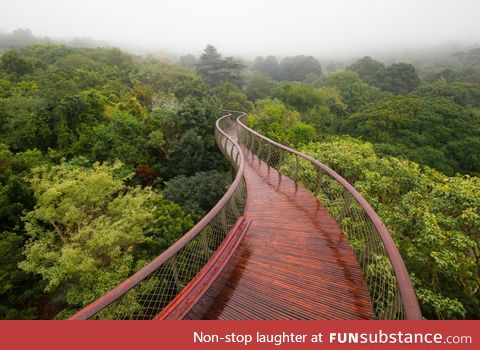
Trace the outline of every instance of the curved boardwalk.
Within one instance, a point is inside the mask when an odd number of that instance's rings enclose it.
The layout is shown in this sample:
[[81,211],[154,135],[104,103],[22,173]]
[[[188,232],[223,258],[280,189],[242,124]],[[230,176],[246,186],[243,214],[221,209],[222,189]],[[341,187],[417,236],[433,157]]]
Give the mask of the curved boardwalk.
[[[253,220],[252,224],[229,266],[220,276],[207,293],[185,318],[222,319],[367,319],[373,318],[372,308],[363,276],[352,250],[332,217],[310,192],[300,187],[296,187],[293,181],[272,169],[268,169],[267,165],[245,151],[247,162],[245,172],[248,194],[245,216]],[[229,130],[229,135],[235,135],[236,130],[235,126]]]

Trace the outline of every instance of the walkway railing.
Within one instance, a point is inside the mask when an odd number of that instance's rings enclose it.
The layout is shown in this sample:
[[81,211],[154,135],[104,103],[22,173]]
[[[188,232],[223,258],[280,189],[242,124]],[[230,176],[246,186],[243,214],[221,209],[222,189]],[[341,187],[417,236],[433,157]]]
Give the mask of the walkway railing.
[[317,160],[311,157],[271,140],[249,128],[245,124],[245,116],[240,116],[237,120],[240,126],[238,135],[240,143],[251,151],[252,156],[264,161],[268,166],[278,170],[280,178],[284,174],[314,194],[320,203],[326,207],[342,229],[355,253],[363,272],[368,288],[374,310],[374,314],[377,319],[421,319],[421,313],[406,267],[392,238],[379,217],[363,197],[346,180],[331,169]]
[[230,162],[236,174],[233,182],[225,194],[210,212],[188,232],[169,248],[143,268],[112,290],[74,315],[69,319],[152,319],[164,309],[186,286],[200,271],[222,243],[239,218],[243,215],[247,195],[245,182],[243,176],[245,164],[243,154],[236,142],[223,131],[231,125],[235,113],[229,113],[216,121],[215,135],[218,146],[222,152]]

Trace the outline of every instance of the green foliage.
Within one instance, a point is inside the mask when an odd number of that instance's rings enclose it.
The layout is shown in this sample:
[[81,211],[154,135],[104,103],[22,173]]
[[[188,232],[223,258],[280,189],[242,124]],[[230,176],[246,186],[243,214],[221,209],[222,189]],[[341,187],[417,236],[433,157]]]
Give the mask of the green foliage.
[[380,62],[375,60],[368,56],[366,56],[345,68],[347,69],[356,72],[364,82],[368,84],[372,84],[375,80],[375,75],[381,70],[385,68],[384,64]]
[[480,170],[480,162],[478,157],[480,126],[480,119],[449,100],[442,98],[397,97],[386,99],[367,105],[360,111],[352,115],[343,121],[340,130],[353,136],[361,137],[376,144],[376,148],[383,153],[399,156],[403,156],[419,163],[431,166],[449,175],[459,172],[478,174]]
[[412,276],[424,316],[428,318],[479,318],[480,290],[479,232],[480,224],[480,178],[464,176],[447,177],[429,168],[422,170],[415,163],[391,157],[379,157],[374,151],[372,145],[349,138],[335,138],[328,142],[310,144],[300,150],[313,156],[331,167],[343,176],[359,190],[382,218],[400,249],[403,257]]
[[245,67],[242,63],[230,57],[222,58],[215,47],[211,45],[208,45],[196,65],[196,69],[201,78],[203,79],[206,84],[212,87],[216,86],[224,82],[229,82],[238,87],[242,87],[243,83],[240,72]]
[[199,172],[193,176],[187,177],[182,175],[174,178],[165,183],[164,194],[165,198],[180,204],[185,210],[195,212],[198,217],[203,217],[218,201],[224,194],[230,183],[230,177],[227,173],[223,173],[214,170],[206,172]]
[[445,78],[443,77],[431,83],[420,84],[414,92],[416,95],[432,97],[443,97],[452,99],[456,103],[464,107],[480,107],[480,86],[476,84],[461,82],[450,82]]
[[251,100],[254,101],[261,99],[267,98],[270,94],[275,84],[273,80],[266,75],[262,73],[254,71],[249,78],[247,83],[246,92],[247,97]]
[[277,86],[272,93],[274,97],[279,99],[289,107],[295,109],[300,112],[302,121],[314,127],[319,134],[332,133],[335,128],[339,117],[344,115],[346,107],[337,89],[330,87],[315,88],[309,85],[297,83],[284,83]]
[[388,94],[383,93],[378,89],[370,86],[362,81],[357,73],[352,71],[345,71],[341,72],[337,72],[329,75],[322,81],[324,86],[337,88],[343,101],[346,105],[346,111],[350,113],[358,110],[363,106],[372,101],[380,99],[388,95]]
[[23,237],[13,232],[0,232],[0,319],[29,319],[37,317],[37,311],[34,305],[42,294],[41,284],[38,278],[34,278],[18,268],[17,264],[22,260]]
[[144,146],[146,142],[144,133],[145,125],[142,121],[125,112],[117,111],[108,117],[108,122],[104,124],[100,124],[93,129],[91,153],[92,159],[100,161],[108,161],[113,162],[118,159],[129,166],[129,170],[133,170],[137,164],[147,163],[148,157],[147,150]]
[[30,63],[25,59],[19,56],[16,51],[11,50],[4,53],[0,58],[0,65],[2,69],[14,79],[18,79],[31,71],[32,67]]
[[377,72],[374,77],[372,83],[374,85],[385,91],[397,94],[405,95],[413,91],[420,82],[415,69],[411,64],[401,63],[393,64]]
[[307,125],[300,120],[300,114],[296,111],[288,108],[278,99],[273,100],[269,99],[257,101],[256,108],[254,112],[248,115],[247,120],[249,126],[257,130],[266,136],[284,144],[293,145],[303,144],[316,138],[316,134],[315,129],[311,126]]
[[321,89],[315,88],[305,84],[295,83],[282,83],[275,88],[272,94],[273,97],[279,99],[284,103],[302,113],[306,112],[317,107],[318,106],[326,103],[326,97]]
[[321,66],[319,62],[314,57],[310,56],[298,55],[299,56],[287,57],[282,60],[280,64],[280,68],[281,76],[282,80],[293,81],[300,81],[313,80],[317,79],[321,76],[322,72]]
[[0,50],[5,50],[11,48],[12,46],[17,48],[31,44],[39,40],[39,39],[34,37],[31,30],[18,28],[19,29],[14,30],[10,33],[0,33]]
[[[178,175],[193,176],[197,171],[226,170],[227,164],[217,150],[213,133],[213,125],[221,110],[220,101],[192,70],[151,58],[141,58],[113,49],[79,49],[52,43],[39,43],[7,52],[0,59],[0,251],[5,258],[1,265],[0,318],[39,318],[66,317],[76,308],[84,305],[120,282],[174,242],[193,225],[192,216],[185,214],[181,207],[166,200],[150,188],[131,187],[136,184],[160,187],[163,182]],[[226,84],[216,91],[224,103],[230,105],[238,103],[241,110],[251,105],[238,89]],[[222,67],[232,72],[232,60],[224,59]],[[113,170],[119,159],[125,164],[121,169]],[[101,167],[94,162],[106,162]],[[36,168],[34,177],[30,171]]]
[[179,59],[179,64],[185,67],[190,68],[194,68],[196,63],[196,58],[195,56],[191,54],[186,54],[188,55],[180,56]]
[[260,56],[256,58],[253,65],[253,69],[262,73],[274,80],[281,80],[281,75],[280,66],[275,56],[270,55],[264,59]]
[[42,295],[41,281],[37,278],[33,278],[19,269],[17,265],[22,259],[22,250],[25,239],[19,220],[24,211],[32,209],[35,204],[32,191],[24,179],[30,174],[30,168],[45,163],[44,158],[40,152],[35,150],[14,154],[4,145],[0,143],[0,287],[0,319],[10,319],[37,318],[36,304]]
[[[135,259],[135,248],[144,244],[155,244],[156,237],[146,235],[147,229],[155,233],[154,225],[163,223],[156,218],[163,215],[169,217],[171,203],[164,201],[150,188],[128,187],[125,182],[126,178],[120,177],[121,164],[117,163],[112,166],[94,164],[93,168],[77,168],[66,164],[50,167],[42,167],[34,169],[31,183],[37,203],[36,207],[24,216],[26,232],[30,238],[25,250],[25,260],[18,265],[27,272],[38,274],[46,281],[45,290],[71,306],[85,306],[127,277],[144,262]],[[177,227],[183,230],[182,217],[175,216],[180,221]]]
[[214,89],[214,93],[221,103],[223,108],[229,110],[250,112],[253,108],[253,104],[249,101],[246,95],[238,88],[229,82],[225,82]]
[[10,151],[6,145],[0,143],[0,231],[6,230],[15,231],[19,229],[18,224],[18,218],[24,210],[32,208],[34,204],[31,191],[28,185],[25,181],[25,177],[29,175],[30,169],[45,162],[44,158],[40,152],[36,150],[32,150],[20,153],[14,154]]

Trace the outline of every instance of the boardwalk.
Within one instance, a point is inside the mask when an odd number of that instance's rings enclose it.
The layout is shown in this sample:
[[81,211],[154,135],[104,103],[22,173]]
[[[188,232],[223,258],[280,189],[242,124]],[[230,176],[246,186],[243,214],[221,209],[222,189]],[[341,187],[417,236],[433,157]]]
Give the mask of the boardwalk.
[[[252,224],[231,262],[201,300],[185,318],[204,319],[368,319],[373,318],[372,308],[361,271],[351,249],[334,220],[327,211],[314,197],[311,193],[300,187],[296,188],[293,181],[274,170],[269,170],[266,164],[246,153],[248,161],[245,172],[248,194],[245,216],[253,220]],[[230,135],[235,135],[235,128],[228,131]]]

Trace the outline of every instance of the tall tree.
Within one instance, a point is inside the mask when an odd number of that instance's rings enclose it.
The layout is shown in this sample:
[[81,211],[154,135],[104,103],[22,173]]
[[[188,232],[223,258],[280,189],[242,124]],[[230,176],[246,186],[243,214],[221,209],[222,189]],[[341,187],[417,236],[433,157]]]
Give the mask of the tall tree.
[[324,79],[323,84],[327,86],[337,88],[341,95],[343,102],[347,105],[346,112],[355,112],[364,105],[374,100],[384,97],[385,93],[383,93],[377,88],[372,87],[362,81],[356,72],[347,70],[348,71],[337,72],[329,75]]
[[223,58],[214,46],[208,44],[196,65],[196,69],[198,73],[207,85],[213,87],[225,82],[230,82],[238,87],[242,87],[243,83],[241,76],[241,70],[245,67],[242,63],[236,60],[231,57]]
[[365,56],[349,66],[346,69],[354,71],[360,76],[362,80],[369,84],[371,84],[374,80],[376,73],[381,70],[385,68],[384,64],[380,62],[375,60],[368,56]]
[[374,85],[385,91],[403,95],[407,94],[414,90],[420,82],[420,80],[413,65],[405,63],[398,63],[387,67],[377,72],[374,77],[373,82]]
[[252,72],[248,80],[246,90],[246,94],[249,99],[253,101],[260,99],[267,98],[270,94],[274,85],[274,81],[264,74],[260,72]]
[[307,79],[312,74],[318,76],[319,78],[322,72],[321,66],[318,60],[311,56],[298,55],[293,57],[287,57],[283,59],[280,65],[281,75],[283,80],[296,81],[303,81]]

